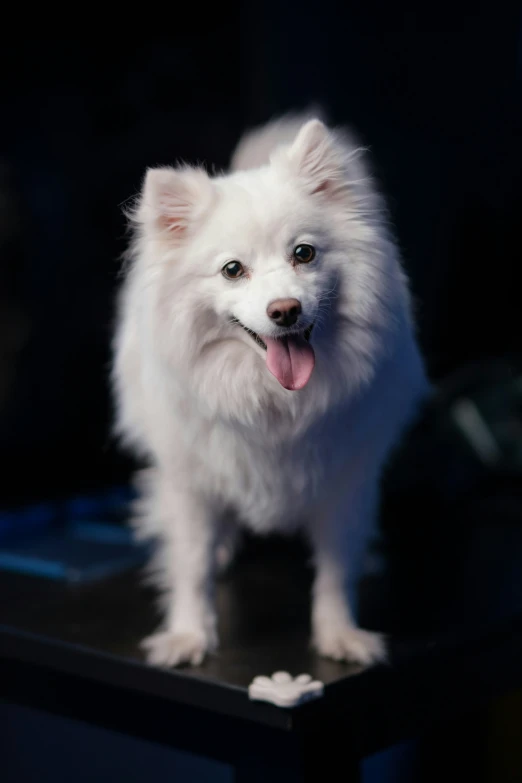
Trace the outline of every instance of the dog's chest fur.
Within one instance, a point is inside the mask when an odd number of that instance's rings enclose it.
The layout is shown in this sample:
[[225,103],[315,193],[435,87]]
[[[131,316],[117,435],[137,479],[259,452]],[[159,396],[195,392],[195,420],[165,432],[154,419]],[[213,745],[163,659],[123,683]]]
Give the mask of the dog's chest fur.
[[368,426],[362,426],[364,402],[341,405],[311,420],[302,429],[295,421],[294,432],[288,424],[279,437],[268,417],[265,423],[252,428],[236,426],[218,421],[192,420],[190,424],[191,437],[198,447],[191,449],[187,459],[194,459],[198,462],[199,489],[214,496],[218,508],[233,509],[242,523],[259,533],[274,531],[288,532],[294,530],[328,500],[340,475],[359,451]]

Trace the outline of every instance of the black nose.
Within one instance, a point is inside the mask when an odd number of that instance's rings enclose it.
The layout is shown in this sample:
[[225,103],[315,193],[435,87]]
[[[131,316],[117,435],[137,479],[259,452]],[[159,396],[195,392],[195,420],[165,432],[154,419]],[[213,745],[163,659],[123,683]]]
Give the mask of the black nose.
[[274,321],[279,326],[288,327],[294,325],[297,321],[302,311],[301,303],[297,299],[289,298],[276,300],[269,305],[267,309],[267,313],[270,319]]

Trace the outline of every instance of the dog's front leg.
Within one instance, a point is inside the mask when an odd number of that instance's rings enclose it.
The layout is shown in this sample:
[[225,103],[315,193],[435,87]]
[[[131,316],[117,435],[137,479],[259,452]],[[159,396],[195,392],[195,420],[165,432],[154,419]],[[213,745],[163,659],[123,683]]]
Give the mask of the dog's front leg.
[[144,640],[142,646],[146,650],[148,663],[161,666],[174,666],[186,663],[199,665],[207,653],[213,651],[217,647],[216,617],[212,599],[213,545],[213,516],[208,502],[199,496],[173,490],[169,487],[159,487],[159,495],[156,499],[158,510],[165,520],[162,549],[159,553],[160,584],[165,592],[165,624],[161,631]]
[[312,522],[310,527],[316,571],[312,599],[312,642],[318,653],[326,657],[368,665],[384,659],[386,654],[383,639],[379,634],[363,630],[357,626],[349,598],[354,592],[369,539],[374,528],[374,516],[377,503],[378,483],[376,477],[366,477],[359,482],[352,474],[352,481],[346,490],[338,494],[335,502],[329,502],[327,506]]

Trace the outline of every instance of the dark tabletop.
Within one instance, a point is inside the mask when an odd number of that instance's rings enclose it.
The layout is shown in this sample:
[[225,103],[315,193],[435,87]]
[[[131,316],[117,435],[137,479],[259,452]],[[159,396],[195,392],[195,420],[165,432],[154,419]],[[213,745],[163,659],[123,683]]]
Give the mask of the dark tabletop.
[[[490,515],[474,524],[456,517],[429,524],[420,517],[391,520],[383,558],[377,560],[361,585],[361,622],[389,634],[390,663],[362,672],[345,665],[317,658],[309,648],[309,593],[311,577],[306,549],[297,541],[262,540],[248,543],[238,564],[218,585],[220,650],[199,668],[164,671],[145,666],[137,643],[152,631],[158,620],[154,608],[154,593],[142,586],[136,570],[89,585],[72,587],[37,578],[0,574],[0,655],[9,678],[0,685],[0,697],[18,700],[17,689],[26,689],[29,672],[45,673],[50,678],[67,675],[79,688],[109,687],[122,698],[144,697],[217,716],[291,732],[329,726],[350,729],[350,742],[360,755],[412,735],[431,722],[472,707],[522,683],[522,525]],[[288,711],[248,700],[247,688],[254,676],[285,669],[294,675],[306,672],[326,683],[325,698]],[[99,705],[100,714],[111,708]]]

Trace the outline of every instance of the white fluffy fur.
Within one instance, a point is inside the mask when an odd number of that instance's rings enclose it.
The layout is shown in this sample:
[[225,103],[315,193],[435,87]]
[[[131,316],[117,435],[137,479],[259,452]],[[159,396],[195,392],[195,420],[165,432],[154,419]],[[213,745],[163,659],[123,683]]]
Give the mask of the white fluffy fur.
[[[412,329],[408,288],[380,199],[368,175],[361,150],[345,135],[329,130],[317,119],[302,124],[292,117],[249,135],[240,143],[230,174],[211,178],[199,168],[149,169],[134,216],[135,238],[120,301],[113,374],[119,435],[151,465],[142,481],[142,498],[136,524],[138,534],[160,542],[153,573],[165,599],[165,628],[144,643],[152,664],[198,663],[218,644],[211,586],[215,562],[225,566],[234,545],[233,518],[256,532],[307,530],[313,548],[316,570],[312,601],[313,644],[321,655],[368,664],[385,656],[382,638],[358,628],[347,597],[373,529],[381,466],[428,386]],[[303,305],[302,325],[317,321],[312,336],[317,365],[307,386],[299,392],[286,391],[267,370],[264,352],[230,316],[261,335],[274,336],[276,328],[265,313],[268,303],[281,297],[296,297]],[[301,241],[317,247],[314,263],[296,268],[288,261],[293,247]],[[231,283],[220,274],[224,263],[240,259],[249,275]]]

